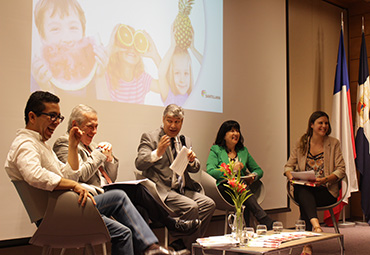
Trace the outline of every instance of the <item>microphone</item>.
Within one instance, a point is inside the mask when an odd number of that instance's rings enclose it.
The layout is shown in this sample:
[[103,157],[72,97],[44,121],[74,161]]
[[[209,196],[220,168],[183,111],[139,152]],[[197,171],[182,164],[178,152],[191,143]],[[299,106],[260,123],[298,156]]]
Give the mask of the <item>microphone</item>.
[[184,135],[180,135],[180,137],[179,137],[182,144],[182,145],[186,147],[185,136]]

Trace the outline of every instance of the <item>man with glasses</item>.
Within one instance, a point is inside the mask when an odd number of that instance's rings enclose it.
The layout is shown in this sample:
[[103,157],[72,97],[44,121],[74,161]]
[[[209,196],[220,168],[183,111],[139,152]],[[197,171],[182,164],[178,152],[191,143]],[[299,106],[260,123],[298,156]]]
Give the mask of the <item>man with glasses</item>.
[[160,254],[188,254],[184,252],[175,253],[167,250],[157,244],[158,240],[132,204],[126,194],[120,190],[116,190],[92,197],[86,189],[80,185],[77,181],[80,177],[81,173],[79,168],[78,151],[77,147],[84,132],[77,127],[73,127],[70,131],[69,136],[68,159],[66,164],[60,162],[53,151],[46,143],[51,137],[57,127],[64,118],[60,115],[59,98],[49,92],[37,91],[29,97],[25,110],[25,117],[26,127],[17,131],[17,135],[10,148],[5,165],[5,168],[10,178],[15,181],[19,180],[23,180],[33,187],[49,191],[58,190],[72,190],[80,195],[78,201],[83,207],[89,197],[92,200],[101,214],[104,221],[110,233],[112,245],[112,255],[125,254],[143,254],[147,255]]

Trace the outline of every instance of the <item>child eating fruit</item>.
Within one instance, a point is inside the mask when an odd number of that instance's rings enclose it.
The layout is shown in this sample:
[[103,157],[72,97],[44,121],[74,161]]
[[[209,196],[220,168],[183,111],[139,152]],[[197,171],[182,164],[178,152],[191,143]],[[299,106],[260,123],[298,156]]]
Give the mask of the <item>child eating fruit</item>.
[[105,64],[108,58],[104,48],[96,44],[92,38],[85,36],[86,20],[84,12],[79,3],[75,0],[40,0],[36,5],[34,10],[35,24],[39,33],[42,45],[40,54],[33,57],[31,71],[31,91],[41,89],[51,91],[58,94],[62,92],[80,96],[95,96],[95,86],[97,81],[96,76],[104,74],[105,68]]

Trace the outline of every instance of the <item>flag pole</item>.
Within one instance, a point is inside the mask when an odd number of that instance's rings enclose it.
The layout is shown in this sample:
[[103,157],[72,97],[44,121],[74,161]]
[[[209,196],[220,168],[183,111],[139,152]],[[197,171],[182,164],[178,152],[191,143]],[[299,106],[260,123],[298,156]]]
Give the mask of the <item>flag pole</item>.
[[[338,226],[343,228],[344,227],[351,227],[355,226],[355,223],[353,222],[346,222],[346,210],[347,204],[344,204],[342,211],[342,223],[338,223]],[[342,11],[341,13],[341,29],[344,37],[344,15]],[[348,194],[342,194],[342,196],[346,196]],[[349,190],[346,192],[350,192]]]

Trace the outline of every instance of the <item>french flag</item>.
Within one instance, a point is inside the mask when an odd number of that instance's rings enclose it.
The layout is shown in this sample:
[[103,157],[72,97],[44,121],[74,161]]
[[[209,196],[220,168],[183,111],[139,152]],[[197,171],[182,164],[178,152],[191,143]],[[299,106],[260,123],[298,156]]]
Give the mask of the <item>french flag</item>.
[[369,74],[365,36],[363,31],[362,33],[362,40],[360,58],[358,85],[357,89],[356,112],[356,121],[355,125],[356,135],[356,141],[355,139],[357,157],[356,162],[357,169],[360,173],[360,180],[361,202],[362,210],[366,220],[370,225],[370,163],[369,144],[370,132],[369,113],[370,95]]
[[[341,194],[344,198],[342,203],[335,208],[334,211],[337,221],[338,221],[340,213],[344,205],[342,204],[348,204],[348,199],[351,195],[351,192],[358,191],[358,187],[357,180],[355,162],[355,146],[353,134],[352,117],[349,80],[348,77],[347,65],[343,39],[343,29],[341,29],[335,79],[332,112],[331,120],[332,132],[332,136],[337,138],[341,143],[342,152],[346,167],[346,172],[348,180],[348,190],[347,194]],[[329,212],[325,212],[324,217],[325,222],[330,225],[331,221]],[[345,183],[342,181],[342,190],[346,190]]]

